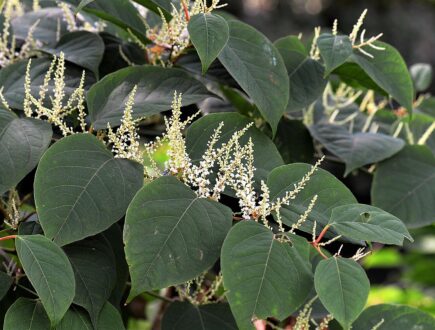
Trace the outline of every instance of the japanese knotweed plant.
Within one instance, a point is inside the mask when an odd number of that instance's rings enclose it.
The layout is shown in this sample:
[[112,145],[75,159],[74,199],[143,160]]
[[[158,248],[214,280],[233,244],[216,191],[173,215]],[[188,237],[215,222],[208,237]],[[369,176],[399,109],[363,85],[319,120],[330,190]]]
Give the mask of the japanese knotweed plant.
[[[256,29],[222,12],[226,5],[220,1],[159,0],[29,1],[1,1],[0,74],[0,211],[2,222],[0,241],[0,293],[4,329],[140,329],[135,310],[147,305],[147,324],[154,329],[386,329],[403,328],[434,329],[435,323],[431,315],[409,306],[381,305],[366,307],[371,284],[361,263],[373,250],[414,240],[407,229],[434,223],[435,178],[433,97],[424,93],[430,82],[430,67],[420,64],[409,69],[396,49],[380,40],[382,33],[367,38],[363,26],[366,10],[351,30],[343,34],[337,19],[329,30],[316,27],[313,36],[287,36],[272,43]],[[344,185],[341,175],[358,178],[361,173],[372,176],[371,205],[358,203],[355,187]],[[332,162],[339,164],[338,177],[329,172]]]

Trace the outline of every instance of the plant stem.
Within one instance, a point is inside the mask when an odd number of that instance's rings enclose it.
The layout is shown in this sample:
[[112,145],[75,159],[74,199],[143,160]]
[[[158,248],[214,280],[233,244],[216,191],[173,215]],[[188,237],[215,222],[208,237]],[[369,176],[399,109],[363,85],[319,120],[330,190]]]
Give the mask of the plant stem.
[[1,236],[0,241],[3,241],[11,239],[15,239],[17,236],[18,235],[9,235],[7,236],[2,237]]

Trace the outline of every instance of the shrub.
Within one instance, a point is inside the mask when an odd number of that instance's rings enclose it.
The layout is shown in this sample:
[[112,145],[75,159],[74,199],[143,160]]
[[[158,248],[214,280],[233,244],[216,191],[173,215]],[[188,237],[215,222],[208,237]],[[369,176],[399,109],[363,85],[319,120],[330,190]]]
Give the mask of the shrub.
[[[377,305],[364,310],[371,283],[358,261],[369,254],[374,245],[399,245],[413,240],[407,229],[434,223],[435,177],[433,99],[422,92],[429,86],[431,70],[423,64],[412,67],[410,74],[398,50],[363,30],[364,11],[351,32],[342,32],[336,20],[331,30],[316,28],[312,37],[288,36],[273,43],[258,31],[222,11],[220,0],[175,1],[163,0],[26,1],[2,0],[0,51],[0,190],[3,225],[0,240],[4,262],[0,278],[4,329],[123,329],[124,304],[143,299],[162,301],[153,327],[165,329],[245,329],[270,327],[367,329],[434,329],[433,317],[409,306]],[[331,161],[344,164],[347,177],[367,172],[373,175],[370,205],[360,203],[339,175],[335,176],[325,169]]]

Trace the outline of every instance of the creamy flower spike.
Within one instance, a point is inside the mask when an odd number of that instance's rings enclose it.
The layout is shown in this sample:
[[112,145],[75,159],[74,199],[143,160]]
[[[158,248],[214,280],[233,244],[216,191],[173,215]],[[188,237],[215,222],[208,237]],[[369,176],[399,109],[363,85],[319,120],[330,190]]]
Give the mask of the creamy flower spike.
[[[25,97],[23,105],[26,117],[33,117],[46,120],[59,128],[64,136],[70,135],[75,133],[72,127],[68,126],[65,120],[67,116],[76,113],[82,131],[85,132],[86,123],[85,120],[85,92],[84,88],[85,76],[85,71],[83,71],[79,85],[67,100],[65,98],[65,61],[63,52],[61,52],[59,57],[54,56],[53,60],[44,78],[43,84],[39,88],[39,99],[35,98],[31,92],[31,79],[30,74],[31,64],[31,60],[28,62],[25,79]],[[49,89],[50,82],[54,83],[53,92],[53,97],[49,97],[51,106],[47,106],[46,95]]]

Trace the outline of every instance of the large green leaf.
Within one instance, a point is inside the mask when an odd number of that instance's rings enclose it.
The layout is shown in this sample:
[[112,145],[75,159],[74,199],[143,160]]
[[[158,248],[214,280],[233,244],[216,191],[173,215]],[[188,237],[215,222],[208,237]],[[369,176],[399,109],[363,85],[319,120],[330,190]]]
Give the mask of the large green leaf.
[[3,329],[24,330],[45,330],[50,329],[50,322],[47,316],[41,303],[36,300],[32,300],[27,298],[19,297],[8,309],[5,316],[3,325]]
[[105,47],[104,43],[101,37],[97,34],[86,31],[75,31],[64,35],[54,47],[46,46],[41,49],[50,54],[59,56],[60,53],[63,52],[66,60],[91,71],[98,77],[98,69],[104,53]]
[[224,242],[221,255],[221,262],[224,286],[227,291],[226,295],[238,325],[240,329],[252,329],[252,319],[258,318],[263,319],[273,316],[281,320],[287,317],[293,312],[304,302],[311,290],[313,281],[311,267],[309,260],[309,246],[305,239],[291,234],[285,242],[280,242],[268,228],[254,221],[243,221],[232,228]]
[[386,48],[383,50],[378,50],[370,48],[369,52],[373,55],[374,59],[356,51],[351,57],[352,61],[358,64],[373,81],[386,92],[399,102],[399,103],[410,111],[412,111],[412,105],[414,94],[413,83],[406,65],[401,55],[395,48],[388,44],[381,42],[376,42],[376,46]]
[[218,57],[220,61],[242,88],[256,104],[264,118],[270,125],[274,133],[276,129],[278,123],[286,109],[289,95],[289,82],[284,63],[279,53],[274,46],[266,37],[256,30],[248,25],[239,21],[233,20],[228,21],[230,33],[230,37],[226,45]]
[[326,70],[325,75],[329,75],[332,71],[341,65],[352,55],[353,51],[352,45],[351,41],[348,36],[342,35],[335,35],[328,33],[326,33],[319,36],[317,43],[319,50],[325,64],[325,68]]
[[[66,313],[64,317],[60,322],[55,328],[55,330],[94,330],[94,329],[88,315],[87,315],[85,311],[74,306],[73,305]],[[103,330],[96,328],[95,330]]]
[[331,218],[329,224],[339,234],[356,240],[371,241],[386,244],[402,245],[405,238],[411,241],[413,240],[402,221],[396,217],[378,208],[369,205],[359,204],[350,204],[337,207],[332,210]]
[[162,330],[189,330],[193,329],[198,330],[234,330],[238,329],[228,304],[221,304],[193,305],[187,302],[174,302],[166,310],[162,320]]
[[229,28],[225,19],[220,16],[212,14],[198,14],[191,18],[188,25],[188,29],[191,40],[194,46],[197,51],[202,63],[202,70],[203,74],[207,71],[212,62],[216,59],[228,41],[229,37]]
[[35,201],[39,219],[44,230],[45,235],[60,245],[64,245],[104,231],[124,215],[127,207],[134,195],[143,183],[143,170],[141,165],[130,160],[114,158],[105,145],[94,136],[89,134],[76,134],[67,137],[54,144],[43,156],[36,172],[34,187]]
[[52,7],[44,8],[37,11],[24,13],[24,15],[15,17],[11,22],[13,28],[14,36],[18,39],[24,40],[28,37],[29,29],[39,20],[39,22],[34,29],[33,34],[34,39],[45,44],[52,44],[57,42],[57,37],[62,35],[67,32],[67,23],[63,18],[64,14],[62,8]]
[[309,57],[305,48],[301,41],[297,37],[289,36],[275,41],[275,45],[282,56],[286,67],[290,82],[289,100],[287,106],[287,111],[294,112],[306,107],[315,101],[323,92],[327,82],[324,78],[324,69],[322,65]]
[[87,102],[91,120],[97,129],[107,128],[107,122],[112,126],[120,124],[128,97],[136,84],[138,87],[133,108],[133,115],[135,118],[153,115],[170,109],[175,90],[183,95],[183,106],[192,104],[211,96],[204,85],[181,69],[156,67],[147,65],[126,68],[113,73],[106,76],[92,87],[88,93],[87,98]]
[[51,142],[52,132],[51,126],[46,122],[34,119],[26,118],[19,118],[11,111],[0,109],[0,195],[17,184],[38,164],[39,160]]
[[354,170],[365,165],[379,162],[392,156],[401,150],[404,146],[404,141],[384,134],[376,133],[368,133],[360,132],[352,134],[344,126],[319,123],[311,126],[310,125],[309,129],[313,137],[318,141],[329,151],[344,161],[346,165],[345,176]]
[[75,290],[75,284],[74,273],[70,263],[67,257],[60,247],[42,235],[25,236],[17,236],[16,243],[17,254],[24,270],[30,282],[35,289],[50,320],[52,325],[56,325],[61,320],[73,301]]
[[116,283],[116,270],[115,257],[109,242],[101,235],[88,238],[82,241],[65,246],[64,249],[72,265],[74,271],[76,282],[76,291],[74,299],[74,303],[85,308],[90,315],[93,325],[97,324],[100,312],[111,293]]
[[[309,205],[312,198],[318,194],[318,198],[306,221],[300,229],[309,233],[312,232],[314,221],[316,221],[318,230],[329,222],[329,219],[333,209],[338,206],[357,203],[356,199],[347,187],[330,173],[322,169],[318,169],[312,176],[302,191],[297,194],[296,198],[290,201],[290,205],[284,205],[280,211],[282,220],[285,224],[290,226],[298,220],[300,216],[304,213]],[[292,191],[295,185],[301,180],[303,176],[311,170],[311,166],[307,164],[296,163],[279,167],[273,170],[270,174],[267,183],[270,189],[270,195],[271,201],[284,196],[287,191]]]
[[198,198],[194,192],[174,177],[168,176],[157,179],[143,187],[137,194],[131,203],[127,211],[124,232],[124,240],[127,262],[129,266],[132,283],[130,298],[149,290],[164,288],[171,285],[182,283],[195,277],[213,265],[219,257],[220,248],[232,222],[232,212],[228,207],[208,199]]
[[333,257],[322,261],[317,266],[314,277],[315,288],[320,300],[325,307],[343,327],[346,330],[350,329],[350,325],[361,313],[366,303],[370,287],[370,284],[366,274],[360,265],[352,259],[346,259],[339,257]]
[[[131,30],[136,36],[144,41],[146,41],[145,35],[146,31],[145,25],[138,11],[129,0],[95,0],[82,9],[86,12],[92,14],[104,20],[108,21],[125,30]],[[76,7],[80,5],[81,0],[63,0],[63,1],[71,4]]]
[[415,145],[404,147],[400,152],[393,157],[379,164],[374,176],[371,194],[373,205],[383,209],[401,219],[406,225],[409,228],[421,227],[435,222],[435,177],[435,157],[428,147]]
[[[223,123],[221,138],[220,138],[215,147],[220,147],[222,143],[227,142],[235,132],[242,129],[252,122],[251,120],[237,113],[218,113],[205,116],[193,123],[186,132],[186,143],[187,151],[194,163],[199,163],[203,154],[206,151],[208,142],[211,137],[221,122]],[[240,140],[241,144],[247,143],[250,137],[254,145],[254,166],[256,169],[254,179],[258,188],[262,180],[266,180],[269,173],[274,168],[283,164],[283,161],[276,147],[269,138],[255,127],[251,127]]]
[[354,323],[352,327],[353,330],[362,330],[373,329],[376,325],[381,324],[378,329],[383,330],[400,330],[404,329],[413,330],[431,330],[435,329],[435,320],[433,316],[423,311],[413,307],[397,305],[382,304],[369,307],[365,310]]
[[[3,94],[6,100],[12,109],[23,110],[23,101],[25,97],[25,93],[24,89],[26,72],[28,60],[22,60],[6,67],[0,70],[0,87],[4,87]],[[32,95],[38,98],[40,87],[43,83],[46,73],[49,69],[52,60],[48,58],[41,58],[37,59],[33,59],[30,72],[31,86]],[[64,90],[65,94],[65,99],[70,96],[79,85],[83,70],[75,66],[68,66],[67,64],[65,74],[65,86]],[[54,83],[52,80],[48,85],[47,101],[53,94]],[[86,88],[95,81],[91,73],[86,76],[85,87]]]
[[108,329],[113,330],[123,330],[125,329],[122,318],[118,310],[112,305],[108,302],[107,301],[105,305],[104,305],[99,317],[98,325],[96,326],[96,330],[104,330]]

